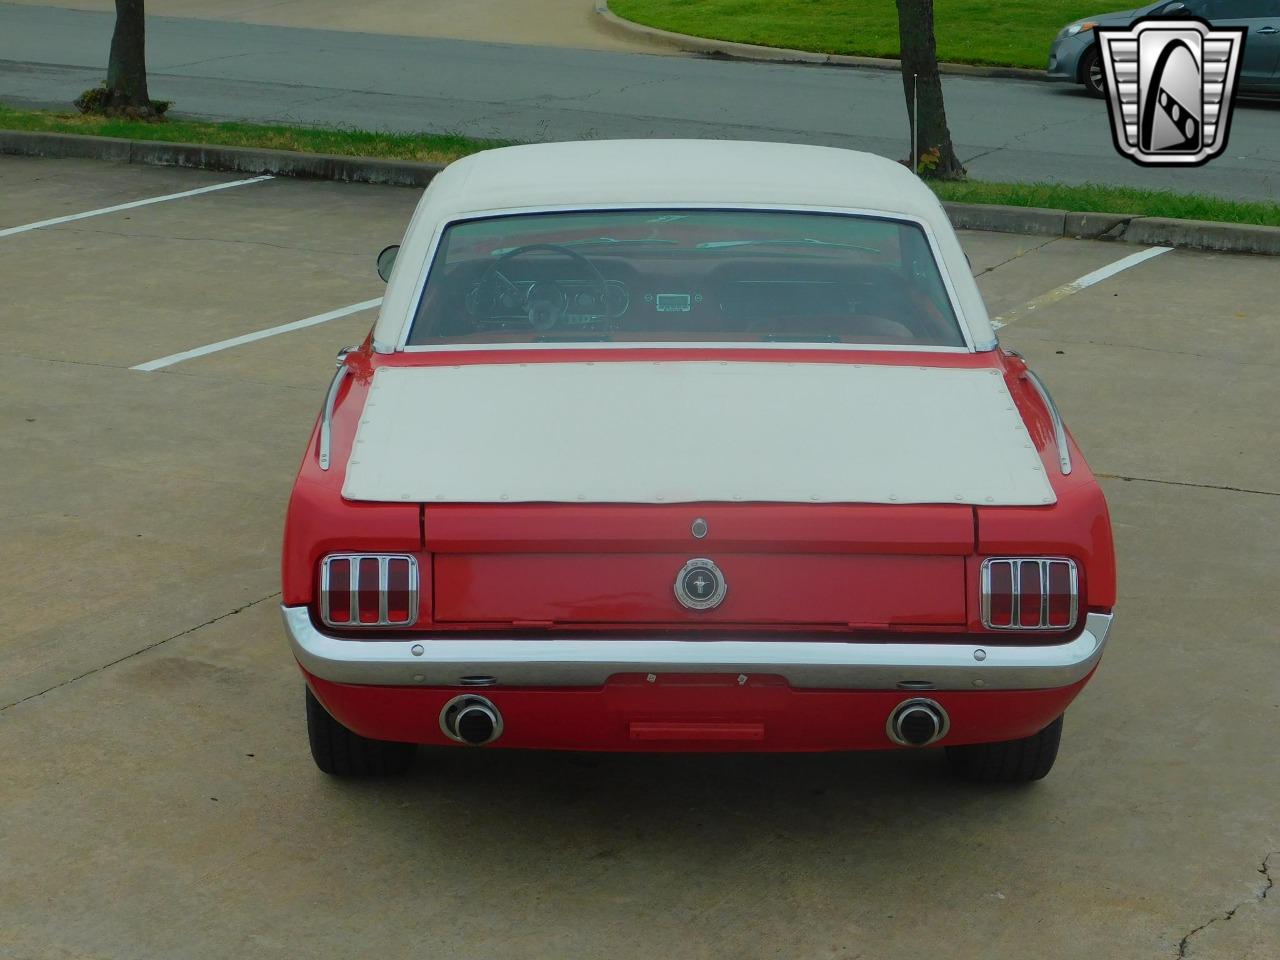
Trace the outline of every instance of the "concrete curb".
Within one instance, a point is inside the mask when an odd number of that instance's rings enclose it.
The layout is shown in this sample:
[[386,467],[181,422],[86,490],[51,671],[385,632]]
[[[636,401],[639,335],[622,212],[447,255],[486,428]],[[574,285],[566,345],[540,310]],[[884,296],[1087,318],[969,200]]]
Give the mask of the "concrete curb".
[[[830,54],[712,39],[663,30],[624,19],[611,11],[606,0],[595,0],[595,12],[602,27],[611,34],[634,42],[638,40],[652,46],[708,56],[737,60],[853,67],[900,71],[901,63],[897,59]],[[939,63],[940,73],[947,74],[1043,81],[1048,80],[1047,71],[1037,69],[987,66],[951,63]]]
[[[164,166],[176,166],[250,174],[263,174],[424,188],[444,165],[263,149],[131,140],[70,134],[0,130],[0,154],[35,157],[96,159]],[[1280,227],[1272,227],[1025,207],[947,202],[942,204],[955,228],[1055,237],[1113,240],[1220,252],[1280,255]]]
[[175,166],[250,174],[262,174],[416,187],[425,187],[444,165],[268,149],[134,140],[69,134],[0,130],[0,154],[53,158],[96,159],[164,166]]
[[1136,218],[1126,225],[1123,239],[1129,242],[1156,245],[1187,247],[1201,250],[1234,253],[1245,253],[1280,256],[1280,227],[1249,226],[1216,222],[1144,217]]
[[956,229],[964,229],[1061,237],[1066,235],[1065,228],[1066,211],[1055,209],[944,202],[943,206]]
[[943,206],[955,228],[1055,237],[1101,240],[1114,240],[1143,245],[1157,245],[1216,252],[1280,256],[1280,227],[1148,217],[1137,215],[1066,211],[1040,208],[943,202]]

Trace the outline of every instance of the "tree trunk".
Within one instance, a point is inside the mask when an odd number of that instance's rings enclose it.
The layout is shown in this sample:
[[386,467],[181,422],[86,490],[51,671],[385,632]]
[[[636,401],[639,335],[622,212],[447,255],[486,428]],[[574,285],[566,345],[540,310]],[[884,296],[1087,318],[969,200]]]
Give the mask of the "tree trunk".
[[106,85],[107,98],[104,107],[106,112],[146,116],[155,116],[147,87],[145,56],[145,29],[144,0],[115,0],[116,20],[110,48]]
[[913,123],[918,123],[915,157],[916,171],[922,176],[944,179],[961,179],[966,172],[955,154],[946,118],[938,66],[934,28],[934,0],[896,0],[898,13],[903,82],[909,116]]

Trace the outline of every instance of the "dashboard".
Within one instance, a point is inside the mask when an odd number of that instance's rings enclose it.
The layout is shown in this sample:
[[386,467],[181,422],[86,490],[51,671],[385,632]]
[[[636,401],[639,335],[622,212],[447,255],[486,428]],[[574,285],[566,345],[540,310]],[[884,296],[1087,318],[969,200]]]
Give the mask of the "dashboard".
[[496,290],[486,290],[479,282],[468,291],[465,303],[467,312],[477,325],[498,324],[503,326],[524,324],[539,328],[543,327],[592,325],[621,319],[629,310],[631,294],[627,286],[619,280],[607,280],[603,283],[574,278],[556,278],[536,280],[513,280],[503,277],[504,283]]

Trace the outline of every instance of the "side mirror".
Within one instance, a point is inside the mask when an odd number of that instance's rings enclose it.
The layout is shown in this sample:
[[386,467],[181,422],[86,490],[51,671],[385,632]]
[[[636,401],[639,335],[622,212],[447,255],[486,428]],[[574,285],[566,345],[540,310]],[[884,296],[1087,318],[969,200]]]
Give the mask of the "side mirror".
[[384,248],[378,255],[376,259],[376,264],[377,272],[381,279],[388,282],[401,245],[391,245]]
[[1184,2],[1173,2],[1160,9],[1159,16],[1170,16],[1176,14],[1187,13],[1187,8]]

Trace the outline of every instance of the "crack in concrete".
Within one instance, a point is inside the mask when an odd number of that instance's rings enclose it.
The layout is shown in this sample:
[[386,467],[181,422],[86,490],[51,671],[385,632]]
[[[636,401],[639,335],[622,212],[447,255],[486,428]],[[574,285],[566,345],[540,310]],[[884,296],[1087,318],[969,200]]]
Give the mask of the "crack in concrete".
[[43,690],[24,697],[0,707],[0,714],[14,707],[45,695],[51,692],[108,669],[123,662],[171,641],[175,640],[280,596],[280,590],[261,598],[250,602],[228,612],[217,616],[173,635],[151,643],[133,652],[53,685]]
[[128,369],[124,364],[120,364],[97,361],[78,360],[66,358],[45,357],[7,351],[0,351],[0,357],[51,363],[92,366],[113,369]]
[[979,278],[1017,259],[1040,250],[1049,245],[1062,239],[1062,237],[1052,237],[1037,245],[1021,251],[1010,257],[980,272],[973,275],[975,279]]
[[1005,145],[999,145],[967,158],[961,159],[961,165],[967,168],[971,164],[975,161],[984,158],[1001,150],[1005,149]]
[[962,164],[966,166],[974,161],[1012,147],[1016,144],[1025,145],[1026,138],[1039,134],[1046,133],[1051,128],[1084,122],[1079,116],[1059,121],[1047,122],[1036,128],[1024,131],[1011,137],[1000,144],[990,148],[967,159],[961,160]]
[[1241,908],[1250,904],[1264,901],[1275,884],[1270,872],[1270,861],[1274,856],[1280,855],[1280,851],[1272,851],[1264,857],[1256,871],[1264,878],[1265,883],[1250,899],[1242,901],[1223,913],[1194,928],[1179,940],[1177,958],[1187,958],[1191,940],[1206,929],[1216,923],[1233,919]]
[[1248,494],[1280,497],[1280,491],[1270,491],[1248,488],[1242,488],[1230,486],[1140,477],[1102,473],[1096,473],[1095,476],[1100,479],[1113,479],[1128,482],[1143,482],[1166,485],[1171,485],[1229,492],[1236,492]]

